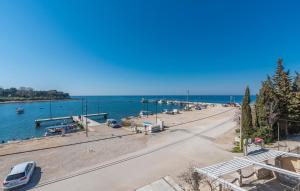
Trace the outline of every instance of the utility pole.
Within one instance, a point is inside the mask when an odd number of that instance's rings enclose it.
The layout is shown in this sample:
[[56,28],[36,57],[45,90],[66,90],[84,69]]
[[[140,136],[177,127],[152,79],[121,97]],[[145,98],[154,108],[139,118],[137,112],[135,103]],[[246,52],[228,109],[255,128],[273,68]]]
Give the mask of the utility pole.
[[240,133],[240,142],[239,146],[240,148],[240,152],[242,149],[242,140],[243,142],[242,135],[242,127],[241,118],[242,112],[240,116],[239,115],[239,119]]
[[280,139],[280,123],[279,125],[280,121],[279,119],[277,125],[278,131],[278,152],[280,148],[279,147],[280,147],[279,143]]
[[97,104],[98,108],[97,107],[98,111],[98,115],[100,112],[100,108],[99,104],[100,100],[99,102],[99,96],[98,99],[98,106]]
[[86,101],[86,114],[85,119],[86,133],[86,137],[88,137],[88,128],[87,115],[88,111],[87,113],[87,98]]
[[156,100],[155,104],[156,102],[156,125],[157,123],[157,110],[158,102]]
[[147,104],[146,107],[147,105],[147,112],[146,110],[147,116],[148,119],[149,110],[148,112],[148,100],[146,104]]
[[50,95],[50,103],[49,101],[50,107],[50,111],[49,109],[50,113],[50,118],[52,118],[52,97]]
[[81,122],[83,122],[84,108],[83,110],[84,105],[83,100],[85,98],[81,98],[81,106],[82,104],[81,109]]
[[189,90],[187,90],[187,102],[188,108],[187,108],[189,111]]

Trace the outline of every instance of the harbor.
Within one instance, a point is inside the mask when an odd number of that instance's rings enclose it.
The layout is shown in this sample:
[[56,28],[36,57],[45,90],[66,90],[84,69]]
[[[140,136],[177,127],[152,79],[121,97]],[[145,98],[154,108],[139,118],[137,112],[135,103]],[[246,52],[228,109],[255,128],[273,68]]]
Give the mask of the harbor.
[[[89,96],[87,97],[74,97],[74,100],[62,101],[58,101],[46,102],[18,103],[4,104],[0,105],[0,110],[2,122],[0,129],[0,142],[15,141],[25,140],[35,138],[43,137],[45,133],[45,129],[42,125],[41,128],[36,128],[36,124],[35,120],[40,119],[56,118],[65,117],[65,119],[56,121],[53,122],[53,125],[60,125],[63,120],[72,121],[71,116],[86,115],[85,106],[85,102],[81,103],[83,98],[88,100],[87,104],[88,114],[101,113],[109,113],[109,117],[115,119],[120,122],[122,118],[130,116],[138,116],[141,111],[146,110],[156,113],[156,111],[160,113],[167,109],[167,110],[180,109],[184,109],[184,106],[173,104],[162,104],[146,103],[142,104],[141,100],[143,97],[148,100],[175,100],[185,102],[186,100],[186,96]],[[201,96],[190,95],[188,99],[192,102],[213,103],[227,104],[230,100],[230,96]],[[103,117],[97,118],[92,117],[92,119],[100,123],[104,123],[105,121]],[[23,114],[16,114],[16,108],[18,108],[21,107],[25,110]],[[238,103],[242,100],[242,96],[235,96]]]
[[[1,179],[5,175],[6,167],[25,160],[33,160],[38,161],[39,168],[42,169],[43,175],[39,175],[37,171],[34,177],[39,177],[32,180],[35,185],[34,190],[52,190],[56,188],[55,186],[67,186],[75,191],[78,187],[82,189],[76,182],[78,182],[77,176],[81,178],[89,177],[91,180],[106,179],[101,183],[97,183],[100,181],[93,181],[91,186],[97,184],[97,188],[105,190],[106,186],[111,190],[133,190],[154,181],[158,177],[162,177],[167,174],[173,178],[177,182],[180,180],[176,176],[186,169],[190,163],[201,160],[199,167],[204,167],[223,160],[229,160],[236,156],[241,155],[229,152],[233,145],[234,129],[238,128],[238,124],[234,121],[238,108],[229,106],[225,108],[224,104],[209,104],[206,109],[197,110],[193,109],[189,111],[181,110],[176,114],[159,113],[147,116],[130,118],[139,126],[145,122],[152,123],[156,123],[156,118],[164,122],[165,130],[159,133],[151,133],[147,134],[134,132],[130,125],[122,128],[111,128],[102,122],[94,131],[90,131],[87,138],[85,132],[77,132],[63,136],[44,137],[46,138],[28,140],[2,145],[0,152],[1,159],[3,164],[0,168],[0,175]],[[114,175],[114,178],[118,178],[120,184],[111,184],[112,179],[106,177],[107,173],[112,173],[116,171],[120,173]],[[141,174],[148,174],[149,176],[141,178],[136,178]],[[297,141],[289,143],[289,146],[297,146]],[[135,176],[128,176],[129,171]],[[72,182],[71,186],[67,183]]]
[[[116,129],[108,127],[104,124],[89,133],[87,138],[84,132],[76,132],[63,137],[59,136],[28,140],[7,144],[3,144],[0,151],[1,159],[3,163],[0,168],[1,179],[6,171],[6,167],[24,160],[33,160],[38,161],[39,166],[42,170],[43,174],[36,185],[43,185],[58,178],[67,175],[71,175],[79,171],[99,164],[103,165],[112,163],[108,169],[114,169],[113,161],[120,161],[127,158],[132,159],[134,164],[134,156],[141,154],[146,155],[149,151],[155,152],[154,157],[151,163],[155,163],[160,162],[156,156],[164,157],[160,164],[165,166],[170,170],[175,163],[179,170],[183,170],[190,161],[183,157],[183,152],[196,152],[191,148],[196,148],[208,141],[213,141],[220,135],[230,130],[236,124],[231,120],[235,112],[235,108],[227,107],[218,104],[203,110],[181,111],[181,113],[176,115],[172,115],[160,113],[156,116],[161,120],[165,122],[166,129],[160,133],[146,135],[133,132],[130,126]],[[150,177],[135,184],[124,182],[119,185],[114,185],[120,188],[126,184],[131,188],[145,184],[152,180]],[[167,154],[172,151],[170,144],[174,144],[178,149],[177,154],[168,156],[178,158],[167,165],[168,158]],[[146,170],[147,165],[143,165],[139,170],[154,175],[162,175],[166,172],[158,168],[151,173]],[[141,117],[136,120],[155,122],[155,115]],[[221,153],[220,157],[225,157],[229,158],[225,152],[214,146],[214,142],[210,148]],[[194,160],[203,155],[203,150],[196,149],[200,152],[193,155]],[[186,138],[188,145],[180,144],[176,146],[177,142]],[[164,152],[154,151],[158,148],[166,148]],[[197,134],[203,131],[200,136],[194,137],[193,134]],[[44,190],[43,186],[35,189]],[[229,142],[226,142],[225,147],[229,149],[230,146],[226,146]],[[150,164],[147,158],[144,162]],[[202,141],[195,144],[198,139]],[[190,147],[188,150],[183,149]],[[176,174],[174,171],[171,175]]]

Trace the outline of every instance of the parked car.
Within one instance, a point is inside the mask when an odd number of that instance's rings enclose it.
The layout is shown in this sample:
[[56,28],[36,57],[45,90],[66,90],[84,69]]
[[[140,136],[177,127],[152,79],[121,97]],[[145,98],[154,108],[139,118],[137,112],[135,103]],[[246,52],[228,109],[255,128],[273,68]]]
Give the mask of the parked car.
[[29,162],[25,162],[12,167],[9,173],[3,182],[3,189],[5,190],[15,188],[20,186],[25,185],[29,182],[33,174],[34,170],[36,166],[36,162],[35,161],[31,161]]
[[117,128],[121,127],[115,119],[108,119],[106,123],[107,125],[108,126],[113,128]]

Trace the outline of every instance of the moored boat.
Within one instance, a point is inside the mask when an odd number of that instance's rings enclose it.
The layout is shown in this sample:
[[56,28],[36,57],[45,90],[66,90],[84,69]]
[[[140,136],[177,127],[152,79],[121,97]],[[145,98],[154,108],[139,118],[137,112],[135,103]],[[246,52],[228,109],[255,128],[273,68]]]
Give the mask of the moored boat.
[[19,114],[23,114],[24,113],[24,109],[20,107],[16,109],[16,113]]
[[158,101],[158,104],[165,104],[166,102],[167,101],[162,99]]
[[148,103],[148,100],[143,98],[141,99],[141,103]]

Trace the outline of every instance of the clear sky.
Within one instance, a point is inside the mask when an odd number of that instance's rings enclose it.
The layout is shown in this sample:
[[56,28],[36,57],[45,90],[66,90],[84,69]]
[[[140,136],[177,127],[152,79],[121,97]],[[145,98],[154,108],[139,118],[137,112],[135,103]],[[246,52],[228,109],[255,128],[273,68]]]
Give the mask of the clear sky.
[[96,1],[38,0],[1,0],[0,5],[0,84],[3,88],[12,87],[29,86],[37,89],[56,89],[65,91],[75,95],[111,95],[184,94],[188,88],[192,94],[243,94],[245,86],[249,85],[253,94],[257,92],[261,81],[270,73],[274,71],[278,57],[283,57],[286,67],[293,72],[300,69],[300,1],[252,0],[223,1],[207,0],[119,0]]

